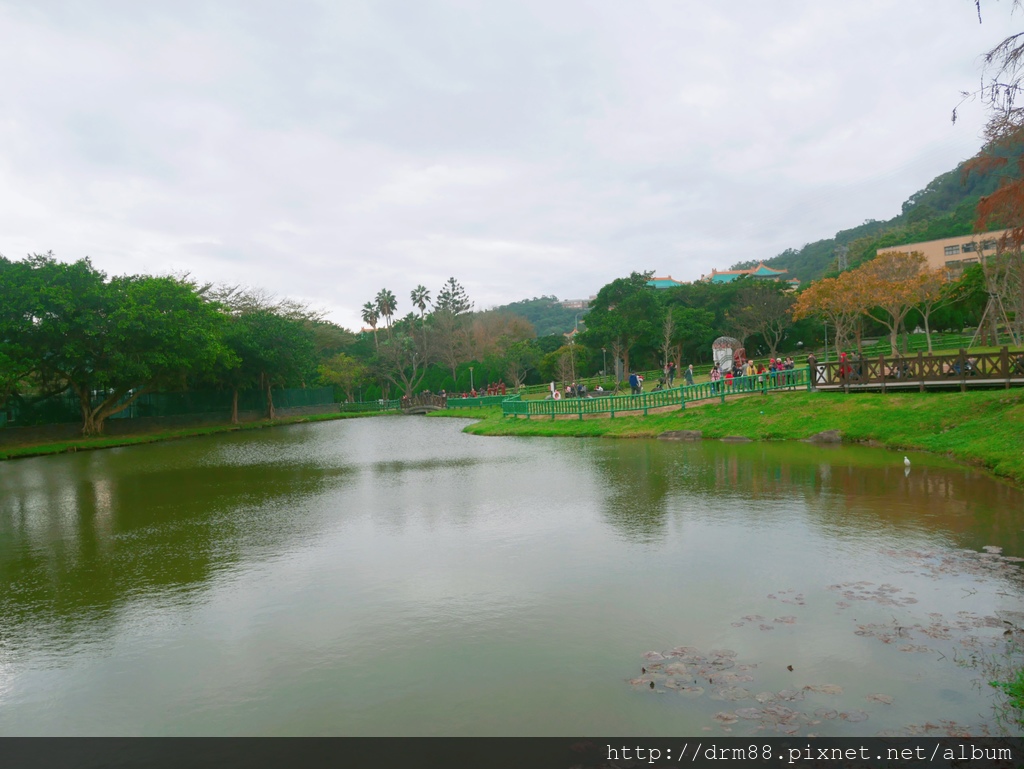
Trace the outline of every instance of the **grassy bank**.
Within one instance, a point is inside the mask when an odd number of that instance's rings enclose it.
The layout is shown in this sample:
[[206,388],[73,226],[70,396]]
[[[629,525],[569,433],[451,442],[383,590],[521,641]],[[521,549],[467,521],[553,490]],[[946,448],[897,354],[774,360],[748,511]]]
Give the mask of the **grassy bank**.
[[465,428],[476,435],[647,437],[653,437],[670,430],[701,430],[706,438],[741,436],[757,440],[798,440],[828,430],[840,430],[845,441],[875,442],[886,447],[940,453],[963,462],[981,466],[1024,486],[1024,391],[1018,389],[949,393],[878,394],[874,393],[779,393],[767,396],[755,396],[646,416],[583,419],[502,419],[498,408],[473,413],[481,420]]
[[344,413],[329,413],[325,414],[285,417],[273,420],[264,420],[234,424],[228,423],[177,428],[131,435],[105,436],[90,438],[83,438],[0,448],[0,460],[120,447],[229,432],[258,429],[275,426],[374,416],[378,414]]

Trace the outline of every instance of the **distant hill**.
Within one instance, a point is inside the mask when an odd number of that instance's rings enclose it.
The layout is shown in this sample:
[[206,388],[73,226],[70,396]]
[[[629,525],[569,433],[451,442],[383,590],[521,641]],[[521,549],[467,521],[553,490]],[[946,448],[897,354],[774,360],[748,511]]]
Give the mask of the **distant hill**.
[[[873,256],[878,248],[893,247],[918,242],[971,234],[978,200],[996,190],[1002,177],[1015,167],[1014,163],[987,173],[972,172],[965,177],[963,162],[954,169],[935,178],[923,189],[916,192],[903,203],[901,213],[887,221],[869,220],[858,226],[836,233],[835,237],[807,244],[799,249],[789,249],[764,262],[769,267],[788,270],[790,276],[798,278],[805,283],[822,277],[836,270],[837,255],[840,249],[847,248],[848,265],[852,267]],[[759,259],[735,264],[729,269],[745,269],[758,265]],[[1005,154],[1012,159],[1024,154],[1024,144]]]
[[579,316],[581,324],[587,310],[569,309],[561,306],[556,296],[544,296],[531,299],[526,299],[495,308],[495,311],[511,313],[526,318],[534,325],[538,337],[567,333],[575,327],[576,317]]

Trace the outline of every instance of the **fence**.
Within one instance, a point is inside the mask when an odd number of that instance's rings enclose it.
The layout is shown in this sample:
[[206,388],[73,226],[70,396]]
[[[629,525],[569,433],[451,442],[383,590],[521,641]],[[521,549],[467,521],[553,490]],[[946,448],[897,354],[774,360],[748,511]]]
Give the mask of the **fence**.
[[970,386],[1003,386],[1007,388],[1014,384],[1024,384],[1024,352],[1011,352],[1005,345],[998,352],[984,353],[968,353],[963,347],[958,353],[943,355],[924,355],[921,351],[915,356],[879,356],[875,358],[851,358],[817,365],[815,384],[823,389],[897,389],[917,387],[922,393],[926,387],[939,387],[957,386],[963,391]]
[[539,400],[522,400],[519,395],[506,398],[502,403],[502,416],[520,417],[547,416],[553,419],[557,416],[577,416],[582,420],[585,415],[609,414],[613,419],[616,413],[643,411],[644,416],[651,409],[677,406],[683,410],[687,403],[716,399],[723,401],[730,395],[766,394],[777,390],[810,389],[809,371],[806,367],[753,376],[708,382],[649,392],[638,395],[608,396]]
[[[232,393],[228,391],[207,392],[145,393],[109,419],[123,419],[201,415],[220,415],[229,418],[232,410]],[[66,392],[36,401],[23,398],[12,399],[0,413],[0,426],[16,427],[79,422],[83,418],[77,393]],[[283,409],[333,404],[333,387],[318,388],[272,389],[274,408]],[[265,407],[265,393],[253,390],[239,391],[238,411],[263,411]],[[98,393],[92,400],[92,407],[98,406],[106,396]]]
[[392,411],[396,411],[400,409],[400,400],[385,400],[365,402],[347,402],[339,404],[341,412],[350,413],[383,412]]
[[484,407],[499,405],[509,397],[508,395],[493,395],[489,396],[484,396],[463,398],[452,396],[447,397],[447,409],[471,408]]

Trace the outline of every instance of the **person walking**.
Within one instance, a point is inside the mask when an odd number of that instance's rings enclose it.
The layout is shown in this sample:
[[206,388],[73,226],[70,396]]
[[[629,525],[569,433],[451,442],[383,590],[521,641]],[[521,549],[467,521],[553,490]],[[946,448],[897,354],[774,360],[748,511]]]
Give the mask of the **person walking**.
[[631,389],[632,395],[638,395],[640,392],[640,387],[638,375],[634,372],[629,375],[629,382]]
[[807,357],[807,361],[809,381],[809,386],[811,391],[815,391],[818,380],[818,363],[816,357],[813,353],[809,353]]
[[684,380],[687,385],[694,385],[694,378],[693,365],[690,363],[684,373]]
[[674,379],[676,372],[676,364],[673,360],[669,365],[668,380],[670,389],[673,385]]

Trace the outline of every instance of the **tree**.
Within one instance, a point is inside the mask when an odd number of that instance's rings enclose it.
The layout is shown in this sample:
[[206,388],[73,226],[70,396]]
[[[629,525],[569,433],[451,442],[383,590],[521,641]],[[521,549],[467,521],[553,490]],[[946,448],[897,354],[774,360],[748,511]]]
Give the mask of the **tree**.
[[655,320],[658,314],[654,291],[646,285],[653,274],[633,272],[629,277],[617,279],[601,288],[592,304],[587,319],[587,330],[581,335],[584,343],[593,349],[606,348],[613,351],[615,361],[621,355],[625,371],[630,371],[630,355],[631,349],[642,344],[652,346],[655,342]]
[[381,289],[378,293],[375,299],[375,306],[380,316],[386,319],[388,331],[390,335],[391,324],[391,320],[397,308],[397,300],[393,292],[387,289]]
[[431,319],[436,342],[431,347],[438,350],[438,354],[451,370],[453,379],[457,379],[457,367],[466,357],[469,341],[466,326],[467,314],[473,307],[464,288],[451,276],[438,293]]
[[952,300],[953,296],[948,289],[949,285],[945,270],[940,268],[932,270],[926,268],[919,274],[916,288],[918,301],[925,328],[928,352],[932,354],[931,321],[931,316],[934,310],[940,306]]
[[412,304],[420,310],[421,319],[425,317],[425,312],[426,308],[430,303],[430,292],[422,285],[417,285],[417,287],[411,291],[411,298]]
[[228,338],[232,349],[239,359],[239,380],[257,386],[264,395],[266,418],[275,419],[272,389],[292,383],[304,382],[304,377],[314,370],[316,357],[313,333],[303,321],[280,314],[270,309],[262,309],[251,312],[243,312],[235,318]]
[[[993,318],[1000,316],[1006,321],[1016,346],[1024,341],[1024,155],[1016,153],[1016,169],[1002,177],[999,189],[979,200],[975,229],[980,232],[997,226],[1009,230],[999,239],[997,255],[981,259],[990,296],[986,313]],[[1019,102],[1024,80],[1024,33],[1019,32],[1008,36],[983,56],[982,86],[977,94],[988,109],[991,116],[985,130],[985,144],[979,156],[966,165],[965,173],[1005,168],[1014,156],[1012,149],[1024,143],[1024,109]],[[1011,13],[1022,7],[1022,0],[1012,0]],[[981,18],[981,0],[975,0],[979,22]],[[965,93],[964,98],[970,98],[973,94]]]
[[426,374],[427,362],[417,344],[415,337],[404,328],[400,329],[381,345],[378,357],[378,366],[381,374],[402,390],[405,395],[413,395]]
[[784,293],[781,286],[776,283],[758,283],[742,287],[736,295],[737,308],[733,317],[734,326],[742,342],[748,336],[753,333],[759,334],[769,346],[769,354],[774,359],[778,347],[791,323],[791,310],[794,300],[790,294]]
[[683,351],[689,348],[692,356],[696,358],[695,354],[701,346],[709,348],[714,336],[714,326],[715,316],[710,310],[678,306],[673,308],[674,328],[674,334],[673,338],[676,344],[676,365],[681,368]]
[[794,319],[812,316],[820,317],[833,326],[835,337],[835,346],[838,351],[847,346],[856,333],[862,315],[865,309],[865,300],[860,281],[853,271],[847,271],[834,278],[828,278],[816,281],[798,295],[792,311]]
[[353,402],[355,399],[353,395],[355,388],[365,381],[369,372],[368,368],[361,362],[355,358],[344,353],[339,353],[321,362],[318,368],[319,379],[326,384],[341,388],[345,393],[347,402]]
[[38,356],[33,344],[34,319],[37,299],[42,291],[38,279],[37,270],[33,269],[34,259],[52,258],[52,253],[42,257],[36,257],[20,262],[12,262],[0,256],[0,409],[6,404],[11,396],[27,385],[36,368]]
[[540,356],[539,349],[536,344],[529,340],[515,341],[507,346],[503,355],[505,375],[514,388],[518,388],[523,385],[530,370],[537,368]]
[[429,290],[421,284],[412,290],[410,296],[412,303],[420,312],[420,321],[423,340],[423,352],[426,357],[427,353],[427,335],[425,315],[426,309],[431,300]]
[[454,277],[450,277],[438,293],[434,309],[448,311],[456,316],[462,315],[472,309],[473,305],[464,288]]
[[375,349],[379,348],[377,333],[377,325],[380,316],[376,305],[372,302],[368,302],[363,305],[361,315],[363,322],[370,326],[373,332],[375,345]]
[[890,332],[891,350],[896,354],[898,347],[898,335],[907,314],[920,300],[920,274],[927,262],[923,254],[919,252],[906,252],[888,251],[881,254],[850,273],[859,282],[864,304],[864,314],[887,327]]
[[225,319],[216,305],[205,300],[192,282],[169,277],[119,276],[108,281],[86,258],[71,264],[59,263],[50,254],[31,257],[26,262],[39,289],[32,306],[32,329],[24,336],[36,355],[35,372],[41,384],[51,390],[70,388],[78,397],[82,418],[82,433],[87,436],[101,434],[106,419],[123,410],[143,394],[169,385],[181,386],[189,372],[211,368],[223,352],[221,333]]

